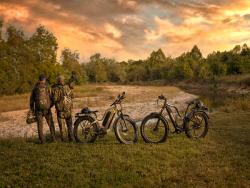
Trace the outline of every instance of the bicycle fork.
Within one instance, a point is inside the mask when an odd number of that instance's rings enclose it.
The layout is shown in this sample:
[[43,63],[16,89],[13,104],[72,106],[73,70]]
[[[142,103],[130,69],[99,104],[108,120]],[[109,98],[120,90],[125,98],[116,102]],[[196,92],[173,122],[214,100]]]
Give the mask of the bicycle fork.
[[[121,114],[121,117],[124,124],[124,127],[122,123],[121,122],[122,132],[128,132],[129,131],[125,120],[123,116],[123,114]],[[124,128],[125,126],[125,130]]]
[[[154,127],[153,131],[158,131],[159,121],[160,123],[160,118],[158,118],[155,128]],[[161,109],[161,113],[160,111],[159,116],[162,116],[163,109]]]

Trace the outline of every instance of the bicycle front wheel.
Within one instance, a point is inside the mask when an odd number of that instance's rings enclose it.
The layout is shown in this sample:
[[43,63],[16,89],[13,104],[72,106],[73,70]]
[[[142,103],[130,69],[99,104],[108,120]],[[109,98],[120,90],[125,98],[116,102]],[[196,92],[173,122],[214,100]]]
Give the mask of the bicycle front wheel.
[[205,113],[200,111],[197,111],[192,114],[191,115],[188,119],[185,124],[185,133],[187,137],[192,138],[196,138],[205,137],[208,131],[208,117]]
[[144,141],[150,143],[160,143],[165,142],[168,136],[169,130],[168,125],[165,120],[162,116],[154,115],[147,115],[142,122],[141,127],[141,134]]
[[138,139],[139,131],[138,133],[138,128],[135,122],[128,116],[123,116],[123,119],[120,115],[116,120],[114,124],[114,129],[116,137],[120,143],[128,144],[135,143]]
[[74,133],[75,139],[77,142],[88,143],[92,143],[96,140],[97,134],[98,129],[96,123],[92,125],[91,124],[94,120],[92,118],[84,116],[83,116],[79,118],[78,118],[74,124]]

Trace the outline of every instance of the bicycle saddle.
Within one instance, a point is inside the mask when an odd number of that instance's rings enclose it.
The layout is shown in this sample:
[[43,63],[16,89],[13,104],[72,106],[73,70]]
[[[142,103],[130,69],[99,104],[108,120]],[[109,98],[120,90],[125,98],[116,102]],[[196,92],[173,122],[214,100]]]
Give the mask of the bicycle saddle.
[[194,104],[195,102],[195,100],[190,100],[192,101],[186,101],[186,103],[190,105],[190,104]]
[[81,110],[81,114],[89,114],[99,112],[97,110],[95,111],[89,111],[91,110],[87,107],[85,107]]
[[88,107],[84,107],[81,111],[82,114],[86,114],[90,113],[90,109]]

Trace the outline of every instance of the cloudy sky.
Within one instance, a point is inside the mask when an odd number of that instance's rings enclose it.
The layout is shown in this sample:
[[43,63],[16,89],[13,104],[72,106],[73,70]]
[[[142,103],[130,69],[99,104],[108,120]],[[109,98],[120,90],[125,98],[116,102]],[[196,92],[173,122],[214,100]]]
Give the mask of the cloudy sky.
[[40,24],[44,25],[46,29],[52,32],[57,39],[59,44],[58,57],[64,47],[68,47],[72,50],[78,50],[84,60],[88,61],[90,56],[96,53],[100,53],[102,57],[110,58],[114,58],[119,61],[145,59],[150,55],[152,51],[161,48],[166,55],[170,55],[175,58],[185,52],[190,51],[194,45],[198,45],[204,57],[213,51],[226,51],[230,50],[237,44],[241,45],[245,43],[250,46],[250,0],[193,0],[123,0],[0,0],[0,17],[4,22],[4,27],[11,24],[22,28],[29,37],[35,32],[36,27]]

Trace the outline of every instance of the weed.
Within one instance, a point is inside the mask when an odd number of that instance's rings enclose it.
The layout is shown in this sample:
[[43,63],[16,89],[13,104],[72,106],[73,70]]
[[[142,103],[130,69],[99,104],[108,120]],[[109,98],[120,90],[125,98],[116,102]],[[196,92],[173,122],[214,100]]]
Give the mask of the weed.
[[236,112],[245,111],[250,109],[250,96],[248,93],[247,95],[239,96],[236,97],[231,99],[228,99],[227,105],[223,106],[218,109],[219,111],[228,113],[232,112]]
[[0,115],[0,122],[4,122],[10,120],[10,118],[1,114]]
[[103,87],[97,87],[95,90],[99,92],[104,90]]
[[0,112],[4,112],[18,110],[29,109],[30,95],[31,94],[23,94],[19,95],[7,96],[2,96],[0,99]]

